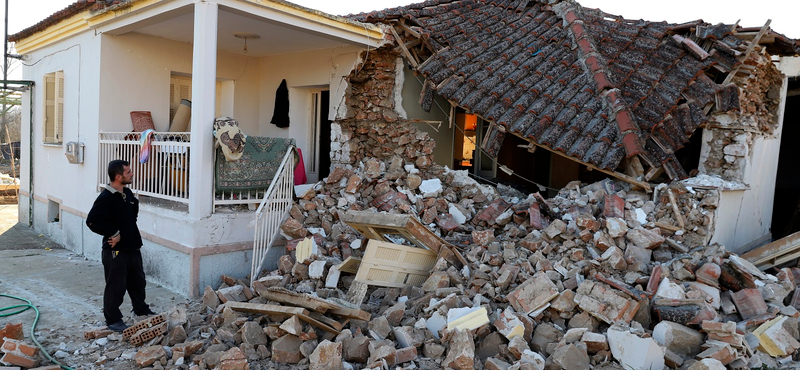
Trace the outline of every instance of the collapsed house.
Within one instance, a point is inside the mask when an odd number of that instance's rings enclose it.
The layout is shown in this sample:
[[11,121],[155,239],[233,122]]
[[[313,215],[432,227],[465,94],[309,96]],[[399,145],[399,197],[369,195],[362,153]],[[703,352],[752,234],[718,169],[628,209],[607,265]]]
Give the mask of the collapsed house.
[[[281,228],[287,252],[268,259],[247,279],[227,278],[205,290],[204,304],[193,321],[148,327],[126,335],[155,354],[139,365],[193,363],[198,367],[241,368],[301,363],[317,369],[348,362],[353,367],[491,368],[575,369],[593,367],[648,369],[780,366],[791,362],[798,349],[796,267],[764,272],[734,253],[771,241],[771,217],[788,89],[796,90],[796,66],[797,44],[765,26],[754,29],[697,22],[677,24],[628,20],[568,1],[434,1],[349,17],[349,21],[373,23],[384,36],[377,48],[367,47],[347,72],[336,69],[346,84],[330,114],[330,168],[292,202]],[[526,178],[549,190],[536,194],[503,185],[485,186],[471,179],[468,173],[497,181]],[[397,221],[391,216],[416,218],[430,235],[420,239],[415,221]],[[163,345],[173,346],[172,356],[157,350]],[[195,264],[216,251],[191,257]]]

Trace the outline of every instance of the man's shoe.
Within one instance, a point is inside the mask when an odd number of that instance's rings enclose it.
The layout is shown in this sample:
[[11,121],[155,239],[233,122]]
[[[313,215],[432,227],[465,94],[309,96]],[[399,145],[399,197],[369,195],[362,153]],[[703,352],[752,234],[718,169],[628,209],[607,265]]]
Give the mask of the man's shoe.
[[107,326],[109,330],[111,330],[115,332],[122,332],[129,327],[122,321],[118,321],[118,322],[111,324]]
[[147,310],[141,313],[135,313],[136,316],[151,316],[158,315],[150,309],[148,308]]

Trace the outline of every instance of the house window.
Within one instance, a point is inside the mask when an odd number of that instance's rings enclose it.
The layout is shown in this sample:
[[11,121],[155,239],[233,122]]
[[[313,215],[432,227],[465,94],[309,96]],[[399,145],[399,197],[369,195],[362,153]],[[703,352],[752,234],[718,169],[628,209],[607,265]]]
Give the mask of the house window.
[[47,144],[60,144],[63,142],[64,102],[64,74],[62,70],[57,72],[49,73],[44,76],[44,94],[45,98],[43,134],[43,142]]
[[[192,82],[191,77],[186,76],[172,75],[170,81],[170,121],[171,123],[182,99],[192,100]],[[221,110],[221,82],[217,80],[216,87],[216,98],[215,115],[219,118]]]

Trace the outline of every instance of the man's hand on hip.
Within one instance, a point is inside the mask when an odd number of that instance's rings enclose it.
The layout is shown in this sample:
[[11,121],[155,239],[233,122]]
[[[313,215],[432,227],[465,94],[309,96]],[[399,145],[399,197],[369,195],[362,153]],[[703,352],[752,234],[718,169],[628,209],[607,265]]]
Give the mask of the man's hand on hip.
[[120,235],[117,235],[108,239],[108,242],[111,248],[113,249],[115,246],[120,240]]

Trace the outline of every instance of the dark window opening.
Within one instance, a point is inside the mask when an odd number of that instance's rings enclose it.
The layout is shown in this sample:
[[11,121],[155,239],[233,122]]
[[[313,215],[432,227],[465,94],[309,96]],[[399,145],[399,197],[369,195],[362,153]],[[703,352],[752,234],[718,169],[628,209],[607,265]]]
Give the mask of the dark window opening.
[[703,129],[699,128],[695,130],[695,131],[688,142],[683,144],[685,146],[674,153],[678,161],[686,173],[691,177],[697,175],[700,159],[700,155],[702,147],[702,143]]

